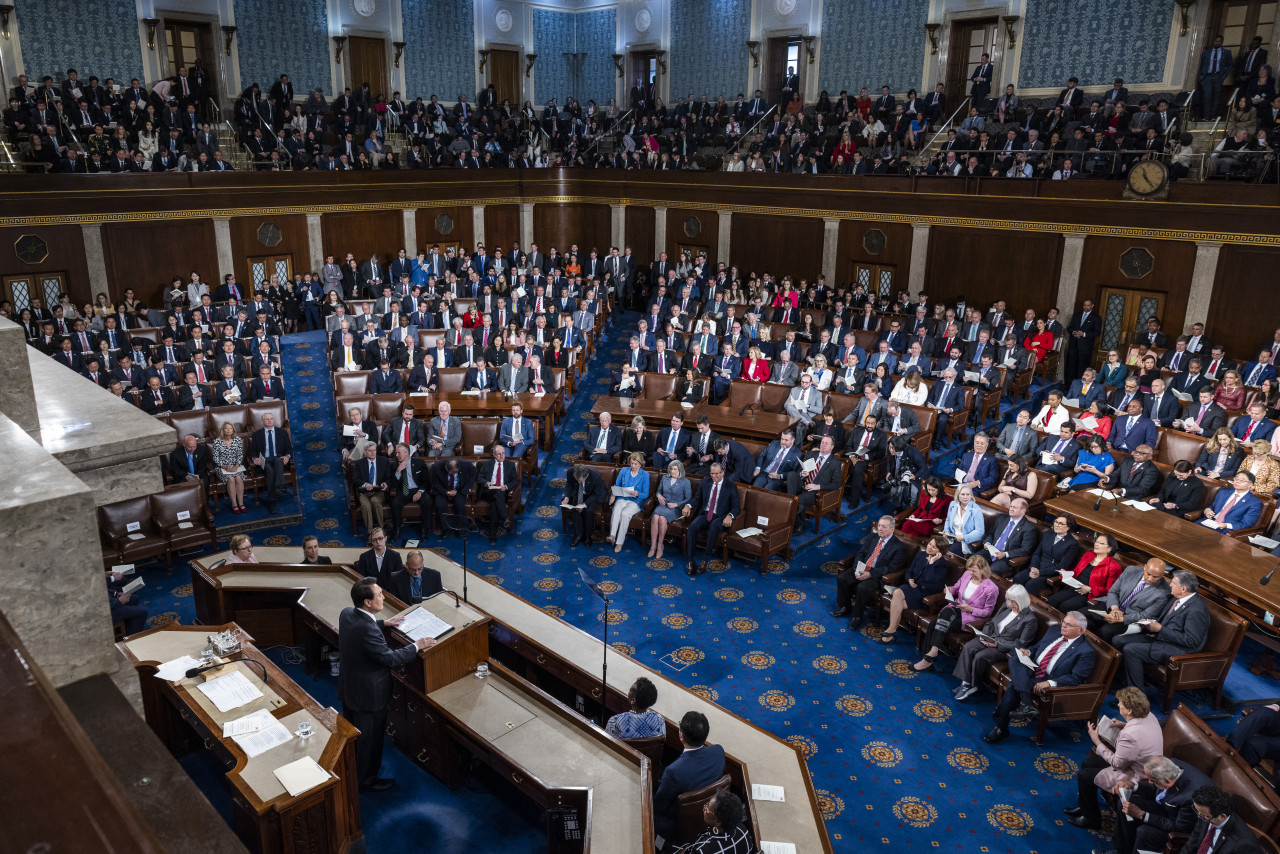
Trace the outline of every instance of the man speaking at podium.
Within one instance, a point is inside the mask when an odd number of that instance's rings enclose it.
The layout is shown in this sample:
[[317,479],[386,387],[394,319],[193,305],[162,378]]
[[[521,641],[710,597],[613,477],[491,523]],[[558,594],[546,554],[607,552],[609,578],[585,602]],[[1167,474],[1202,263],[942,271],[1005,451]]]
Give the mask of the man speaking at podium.
[[382,631],[383,625],[396,626],[402,621],[401,616],[384,621],[376,619],[384,605],[384,594],[374,577],[364,577],[351,588],[352,607],[342,610],[339,622],[339,643],[340,665],[339,697],[343,714],[361,733],[356,742],[356,754],[359,791],[364,792],[381,792],[395,787],[394,779],[377,777],[380,768],[391,687],[391,668],[407,663],[415,657],[418,651],[434,645],[435,641],[428,638],[419,639],[412,645],[393,651],[388,645]]

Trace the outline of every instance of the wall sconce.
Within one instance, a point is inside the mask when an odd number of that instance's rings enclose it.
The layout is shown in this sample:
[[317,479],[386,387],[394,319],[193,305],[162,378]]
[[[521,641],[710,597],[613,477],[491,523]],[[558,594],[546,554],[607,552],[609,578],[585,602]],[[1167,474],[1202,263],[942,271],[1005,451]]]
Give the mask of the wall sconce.
[[225,40],[224,45],[224,51],[225,55],[230,56],[234,36],[237,31],[237,27],[233,26],[222,26],[221,29],[224,35]]
[[145,18],[141,21],[147,28],[147,45],[149,50],[155,51],[155,39],[156,29],[160,21],[156,18]]
[[942,24],[936,23],[926,23],[925,26],[931,46],[931,54],[936,55],[939,51],[939,45],[937,37],[937,32]]
[[525,55],[527,63],[525,74],[526,78],[531,77],[531,72],[538,55],[530,53]]
[[1008,42],[1008,49],[1014,49],[1016,42],[1015,37],[1014,24],[1020,20],[1020,16],[1010,15],[1003,15],[1002,19],[1005,25]]
[[342,53],[347,37],[345,36],[336,36],[331,38],[335,45],[335,62],[340,65],[342,61]]
[[[1195,0],[1177,0],[1181,15],[1180,33],[1180,37],[1185,37],[1189,31],[1189,21],[1188,16],[1189,8],[1194,5]],[[7,30],[4,37],[8,37]]]
[[659,51],[655,53],[655,57],[660,73],[665,74],[667,71],[667,65],[665,61],[666,51]]
[[11,38],[10,23],[10,16],[15,7],[12,5],[7,4],[5,5],[0,5],[0,36],[7,40]]
[[613,60],[618,73],[618,78],[624,78],[623,54],[610,54]]
[[405,42],[393,42],[393,46],[395,49],[393,64],[395,68],[399,68],[404,49],[407,43]]
[[801,40],[803,41],[809,64],[814,64],[816,53],[813,48],[813,43],[817,37],[810,35],[806,36],[801,36]]
[[759,48],[761,43],[758,41],[748,41],[745,43],[748,48],[750,56],[752,60],[753,68],[758,68],[760,64]]
[[478,54],[480,58],[479,71],[483,74],[490,52],[487,48],[482,50],[478,50]]

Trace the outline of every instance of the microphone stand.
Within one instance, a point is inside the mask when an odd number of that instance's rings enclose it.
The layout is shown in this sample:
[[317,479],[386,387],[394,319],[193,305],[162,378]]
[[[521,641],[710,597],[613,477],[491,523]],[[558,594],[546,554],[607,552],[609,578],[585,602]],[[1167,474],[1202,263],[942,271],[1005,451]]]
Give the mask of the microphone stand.
[[463,574],[463,590],[462,601],[468,601],[468,577],[469,573],[467,559],[467,535],[475,530],[473,522],[466,515],[448,514],[442,514],[442,520],[451,533],[458,534],[462,539],[462,546],[463,558],[462,562]]
[[579,575],[583,582],[596,596],[602,600],[605,606],[602,657],[601,694],[600,698],[601,706],[600,725],[605,727],[607,716],[607,670],[608,634],[611,599],[603,591],[600,585],[591,578],[583,568],[579,567]]

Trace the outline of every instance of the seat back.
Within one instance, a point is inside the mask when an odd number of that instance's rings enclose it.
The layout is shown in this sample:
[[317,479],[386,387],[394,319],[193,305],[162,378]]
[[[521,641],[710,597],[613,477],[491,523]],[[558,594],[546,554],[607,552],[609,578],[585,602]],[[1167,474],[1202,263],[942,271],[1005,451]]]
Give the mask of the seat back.
[[745,487],[740,486],[740,494],[742,509],[740,516],[742,524],[738,526],[736,518],[734,528],[749,527],[759,527],[767,532],[778,531],[790,532],[794,525],[798,502],[795,497],[780,491]]
[[[125,539],[129,533],[155,534],[156,530],[151,514],[151,507],[148,495],[100,506],[98,510],[99,525],[102,531],[114,539]],[[140,527],[131,532],[128,527],[134,523],[138,523]]]
[[740,410],[747,406],[761,404],[761,384],[746,380],[732,380],[728,398],[722,405],[726,406],[735,411]]
[[1242,642],[1248,623],[1211,599],[1205,598],[1210,618],[1210,623],[1203,652],[1226,653],[1233,657]]
[[862,394],[852,395],[833,393],[828,393],[823,404],[830,404],[834,413],[837,423],[841,422],[857,409],[863,398]]
[[760,390],[760,400],[763,411],[775,413],[784,413],[785,403],[791,389],[787,386],[776,384],[764,384]]
[[1163,727],[1163,739],[1165,755],[1185,762],[1211,776],[1218,763],[1224,759],[1223,754],[1216,748],[1212,739],[1207,737],[1207,726],[1183,704],[1179,703],[1169,715]]
[[392,419],[400,415],[404,404],[404,396],[392,393],[394,394],[381,394],[372,396],[367,416],[373,419],[375,423],[383,427],[387,426]]
[[157,525],[163,529],[177,528],[180,523],[188,521],[197,526],[203,526],[206,522],[207,505],[202,484],[185,482],[168,487],[164,491],[150,495],[150,512]]
[[372,371],[341,371],[333,374],[334,392],[336,397],[365,394],[369,392],[368,381]]
[[373,395],[356,395],[336,398],[335,403],[338,425],[350,424],[349,413],[351,409],[360,409],[363,419],[368,419],[373,399]]
[[460,453],[464,455],[487,457],[490,453],[490,448],[497,439],[502,419],[492,418],[461,418],[462,437],[458,447]]
[[438,389],[440,393],[462,393],[469,368],[444,368],[438,370]]
[[642,398],[650,400],[667,400],[672,399],[676,392],[678,383],[681,379],[680,375],[671,374],[645,373]]
[[210,410],[193,410],[169,413],[169,421],[174,428],[180,442],[187,434],[194,434],[203,441],[214,435],[210,414]]
[[703,788],[677,795],[677,830],[674,844],[683,845],[693,842],[707,827],[703,814],[703,806],[719,792],[728,789],[731,782],[729,775],[725,774],[718,780]]
[[247,410],[248,430],[255,430],[263,427],[262,418],[267,413],[274,415],[274,424],[277,428],[288,429],[288,416],[286,403],[282,399],[272,401],[259,401],[255,403],[248,404]]
[[1171,466],[1182,460],[1187,460],[1194,464],[1198,458],[1206,443],[1206,439],[1195,435],[1172,429],[1165,429],[1160,431],[1162,435],[1159,444],[1156,456],[1156,462],[1163,463]]
[[215,407],[209,411],[211,434],[215,438],[221,434],[223,424],[228,423],[232,424],[237,434],[246,433],[247,405],[240,406]]
[[937,421],[937,410],[928,407],[916,406],[909,406],[917,417],[921,428],[919,432],[913,439],[913,444],[927,459]]
[[627,745],[650,759],[651,776],[654,786],[660,778],[663,767],[663,753],[667,735],[663,734],[641,738],[622,739]]

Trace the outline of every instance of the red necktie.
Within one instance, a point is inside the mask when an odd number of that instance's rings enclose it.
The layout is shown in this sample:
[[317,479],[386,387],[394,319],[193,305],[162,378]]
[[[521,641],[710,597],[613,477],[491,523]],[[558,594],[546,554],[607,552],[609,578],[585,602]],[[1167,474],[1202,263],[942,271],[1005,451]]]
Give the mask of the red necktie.
[[1215,833],[1215,827],[1209,823],[1206,829],[1206,833],[1197,849],[1197,854],[1208,854],[1212,845]]
[[806,484],[812,483],[825,463],[826,456],[818,458],[816,467],[806,476]]
[[158,405],[162,403],[162,398],[161,393],[158,389],[154,392],[155,396],[155,401]]
[[405,444],[409,444],[410,442],[409,438],[410,432],[407,420],[404,424],[404,438],[403,440]]
[[1218,365],[1218,360],[1211,363],[1208,374],[1212,376],[1216,374]]
[[1051,420],[1052,416],[1052,411],[1046,408],[1046,414],[1042,422],[1046,428],[1049,424]]
[[711,493],[706,514],[706,518],[708,522],[712,522],[717,505],[719,485],[718,483],[713,483],[713,487]]
[[196,370],[199,383],[200,382],[205,382],[205,379],[203,369],[201,364],[196,364]]
[[87,339],[87,337],[84,332],[80,333],[80,338],[82,345],[82,349],[87,352],[89,349],[89,345]]
[[1233,493],[1220,512],[1216,515],[1219,521],[1226,518],[1228,513],[1238,501],[1240,497],[1239,493]]
[[1060,637],[1058,641],[1054,643],[1043,657],[1034,674],[1034,678],[1037,680],[1043,679],[1046,675],[1056,653],[1068,640],[1064,637]]
[[869,568],[874,566],[880,552],[886,540],[878,540],[877,544],[865,565]]
[[1244,441],[1248,441],[1250,437],[1258,422],[1256,421],[1252,421],[1246,431],[1243,438]]

